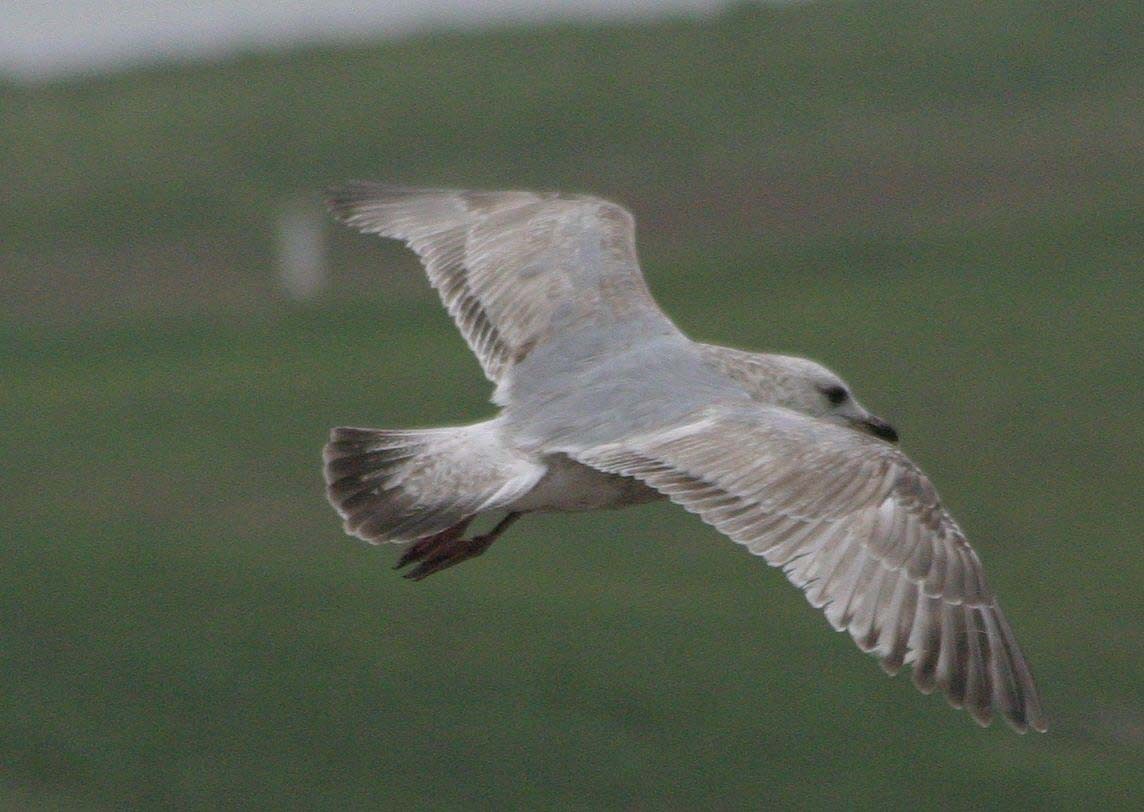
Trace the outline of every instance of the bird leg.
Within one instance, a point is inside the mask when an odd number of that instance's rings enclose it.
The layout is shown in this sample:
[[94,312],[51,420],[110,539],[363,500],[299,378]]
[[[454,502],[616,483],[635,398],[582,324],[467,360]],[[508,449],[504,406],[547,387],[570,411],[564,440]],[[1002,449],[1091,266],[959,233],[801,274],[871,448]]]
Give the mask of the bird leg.
[[420,562],[416,568],[403,576],[408,579],[418,580],[481,554],[523,514],[512,512],[506,515],[490,532],[467,539],[461,538],[473,516],[435,535],[418,540],[405,551],[395,568],[399,569],[413,562]]
[[437,534],[419,539],[406,548],[394,569],[400,569],[413,562],[423,560],[437,551],[447,547],[458,540],[475,517],[469,517]]

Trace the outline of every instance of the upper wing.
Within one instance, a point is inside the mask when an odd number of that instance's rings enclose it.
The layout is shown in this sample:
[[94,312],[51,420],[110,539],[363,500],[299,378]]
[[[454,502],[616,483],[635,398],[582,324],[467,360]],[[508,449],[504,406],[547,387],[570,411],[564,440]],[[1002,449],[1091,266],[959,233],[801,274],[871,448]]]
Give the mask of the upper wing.
[[402,240],[421,257],[429,278],[492,382],[499,383],[506,371],[553,335],[571,327],[635,319],[671,325],[651,298],[637,263],[633,217],[621,206],[592,197],[510,191],[494,192],[407,188],[360,181],[332,191],[328,200],[336,217],[362,231]]
[[888,673],[896,673],[904,663],[912,663],[914,684],[925,693],[940,687],[954,707],[965,707],[981,725],[989,723],[996,709],[1016,731],[1047,728],[1030,669],[984,577],[978,557],[922,472],[894,447],[847,428],[775,408],[715,407],[679,424],[620,443],[570,452],[577,460],[603,471],[639,478],[783,571],[838,630],[847,629],[862,650],[875,653]]

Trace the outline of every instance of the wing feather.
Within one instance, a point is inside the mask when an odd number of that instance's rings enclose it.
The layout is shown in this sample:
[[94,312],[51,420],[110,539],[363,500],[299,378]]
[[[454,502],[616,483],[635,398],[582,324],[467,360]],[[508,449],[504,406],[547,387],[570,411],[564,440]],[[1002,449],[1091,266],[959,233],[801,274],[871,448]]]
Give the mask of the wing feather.
[[910,663],[914,685],[925,694],[940,689],[953,707],[964,707],[983,726],[999,713],[1016,731],[1047,728],[1030,669],[982,572],[980,561],[926,477],[897,448],[847,428],[771,407],[715,406],[674,425],[618,443],[569,452],[579,461],[600,470],[641,479],[783,571],[837,630],[847,630],[861,650],[873,653],[890,675]]
[[364,232],[404,241],[421,259],[431,283],[492,382],[500,384],[508,370],[526,358],[536,348],[562,332],[608,321],[639,319],[665,329],[676,329],[653,301],[637,262],[633,217],[619,205],[589,196],[513,191],[495,192],[410,188],[370,182],[355,182],[329,192],[330,209],[340,220]]

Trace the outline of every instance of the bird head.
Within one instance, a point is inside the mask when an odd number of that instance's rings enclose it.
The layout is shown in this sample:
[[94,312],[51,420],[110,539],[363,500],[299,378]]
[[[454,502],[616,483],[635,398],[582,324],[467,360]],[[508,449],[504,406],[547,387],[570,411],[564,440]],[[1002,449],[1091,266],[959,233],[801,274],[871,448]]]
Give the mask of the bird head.
[[754,377],[752,394],[759,400],[817,418],[828,420],[869,434],[891,443],[898,442],[898,433],[888,422],[873,414],[858,402],[849,386],[835,373],[818,363],[805,358],[777,355],[755,355],[754,359],[760,365],[762,374]]

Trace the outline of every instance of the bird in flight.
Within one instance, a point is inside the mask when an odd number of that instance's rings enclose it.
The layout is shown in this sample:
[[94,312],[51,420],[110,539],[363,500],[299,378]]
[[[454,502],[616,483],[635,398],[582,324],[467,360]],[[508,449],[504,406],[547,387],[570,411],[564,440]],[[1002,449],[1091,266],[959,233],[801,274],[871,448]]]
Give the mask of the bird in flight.
[[[405,543],[398,567],[414,566],[405,576],[417,581],[482,553],[521,516],[530,512],[596,510],[670,499],[782,571],[837,630],[845,630],[892,675],[909,663],[914,684],[926,694],[938,689],[983,726],[999,714],[1017,732],[1048,727],[1031,672],[973,550],[925,475],[898,449],[895,429],[865,409],[838,376],[810,359],[750,352],[691,341],[655,304],[637,262],[633,217],[622,206],[594,197],[572,194],[410,188],[358,181],[332,191],[328,200],[335,217],[360,231],[403,241],[420,257],[429,279],[495,388],[496,417],[473,425],[405,430],[335,427],[323,455],[328,497],[350,534],[373,543]],[[470,522],[488,513],[501,518],[489,532],[465,537]]]

